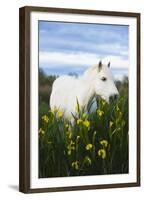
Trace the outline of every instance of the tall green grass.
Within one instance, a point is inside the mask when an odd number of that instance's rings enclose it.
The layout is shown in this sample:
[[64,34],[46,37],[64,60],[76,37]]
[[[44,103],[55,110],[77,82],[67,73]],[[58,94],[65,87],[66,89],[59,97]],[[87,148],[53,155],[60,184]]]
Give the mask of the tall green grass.
[[[128,173],[129,168],[128,163],[128,95],[120,95],[120,97],[115,101],[109,104],[108,104],[102,99],[97,99],[97,109],[92,113],[85,113],[79,106],[78,101],[76,109],[77,114],[73,118],[73,122],[64,119],[63,114],[60,110],[50,110],[48,106],[45,102],[41,102],[39,109],[39,178],[52,177],[79,176],[88,175],[115,174]],[[91,102],[89,102],[89,107],[91,106]]]

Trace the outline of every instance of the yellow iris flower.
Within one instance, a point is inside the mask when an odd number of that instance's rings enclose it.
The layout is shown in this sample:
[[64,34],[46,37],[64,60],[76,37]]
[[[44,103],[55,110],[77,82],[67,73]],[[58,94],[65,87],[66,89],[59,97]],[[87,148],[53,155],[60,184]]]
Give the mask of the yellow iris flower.
[[42,118],[43,122],[48,123],[49,119],[47,115],[43,115]]
[[97,115],[100,117],[101,117],[105,114],[104,113],[102,110],[98,109],[97,111]]
[[77,125],[81,124],[88,128],[89,126],[90,128],[90,121],[86,120],[83,121],[82,119],[78,119],[77,121]]
[[111,121],[109,123],[109,128],[111,128],[112,127],[114,123]]
[[85,150],[89,150],[88,151],[92,149],[93,145],[91,144],[87,144],[85,148],[87,149]]
[[80,139],[80,138],[79,134],[76,138],[76,142],[78,143]]
[[46,134],[45,133],[45,132],[41,127],[39,130],[39,134],[42,135]]
[[104,148],[107,148],[108,144],[108,141],[106,140],[101,140],[100,143]]
[[106,157],[106,153],[105,149],[99,149],[98,152],[98,156],[102,158],[103,159],[107,158]]
[[57,114],[57,115],[60,119],[64,114],[62,111],[58,111]]
[[87,127],[87,128],[90,127],[90,121],[86,120],[84,122],[83,120],[83,125]]
[[75,161],[74,163],[73,161],[71,166],[76,170],[78,170],[80,165],[79,161]]
[[83,121],[82,119],[78,119],[77,121],[77,125],[81,124]]
[[91,165],[92,163],[92,162],[89,156],[86,156],[85,159],[86,164]]
[[73,149],[74,151],[75,149],[75,145],[74,147],[75,143],[71,140],[67,147],[68,151],[67,150],[68,155],[71,155]]
[[65,127],[68,128],[69,128],[69,124],[65,124]]

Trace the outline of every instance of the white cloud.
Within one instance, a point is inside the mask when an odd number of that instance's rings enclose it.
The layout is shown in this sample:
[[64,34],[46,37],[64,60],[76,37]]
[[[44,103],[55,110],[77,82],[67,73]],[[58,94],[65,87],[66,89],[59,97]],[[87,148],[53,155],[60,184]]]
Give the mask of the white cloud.
[[114,74],[114,78],[115,80],[119,80],[122,81],[123,80],[125,76],[129,76],[126,74]]
[[124,68],[122,69],[128,68],[129,64],[129,61],[124,59],[120,56],[115,56],[112,55],[104,57],[103,61],[105,62],[103,63],[108,63],[110,61],[111,62],[111,66],[115,67],[116,68]]
[[39,58],[40,66],[43,66],[44,68],[48,68],[52,66],[60,66],[67,65],[67,67],[74,65],[73,66],[73,67],[84,66],[90,66],[97,63],[101,60],[106,64],[110,61],[111,62],[111,66],[117,68],[127,68],[129,64],[128,60],[123,59],[121,56],[112,56],[114,55],[107,56],[103,57],[105,56],[96,55],[92,53],[83,53],[85,52],[79,53],[75,52],[71,53],[55,52],[51,52],[41,51],[39,54]]
[[75,66],[82,65],[86,66],[87,65],[91,65],[98,62],[100,60],[94,55],[96,54],[84,53],[68,53],[52,52],[40,52],[39,56],[40,64],[45,64],[60,65],[71,65]]
[[72,49],[74,49],[78,51],[93,52],[101,52],[101,54],[111,54],[128,56],[128,49],[126,45],[122,45],[119,41],[116,42],[112,41],[111,43],[107,43],[103,41],[100,43],[94,40],[87,40],[89,39],[84,40],[80,39],[79,40],[71,39],[71,40],[68,38],[60,37],[54,38],[56,37],[50,38],[52,37],[42,37],[40,41],[41,44],[41,48],[43,45],[46,52],[48,50],[46,49],[51,49],[51,48],[57,51],[57,49],[63,49],[72,51]]

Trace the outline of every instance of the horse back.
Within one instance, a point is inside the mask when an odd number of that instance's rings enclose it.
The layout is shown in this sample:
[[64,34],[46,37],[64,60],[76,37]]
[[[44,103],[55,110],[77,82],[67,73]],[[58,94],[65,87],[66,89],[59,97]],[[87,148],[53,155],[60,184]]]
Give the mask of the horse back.
[[74,97],[76,96],[75,87],[76,89],[78,85],[78,81],[75,77],[67,76],[62,76],[58,78],[54,81],[52,88],[52,91],[50,99],[50,107],[52,108],[56,107],[64,110],[69,108],[70,107],[72,108],[76,98]]

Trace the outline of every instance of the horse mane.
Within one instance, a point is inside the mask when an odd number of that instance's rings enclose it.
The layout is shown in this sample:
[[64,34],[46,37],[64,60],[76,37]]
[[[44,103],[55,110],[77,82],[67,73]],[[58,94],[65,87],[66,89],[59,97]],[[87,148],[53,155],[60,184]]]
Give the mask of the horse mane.
[[87,69],[84,73],[84,77],[94,74],[93,73],[95,69],[95,72],[98,66],[96,63],[95,65],[93,65]]

